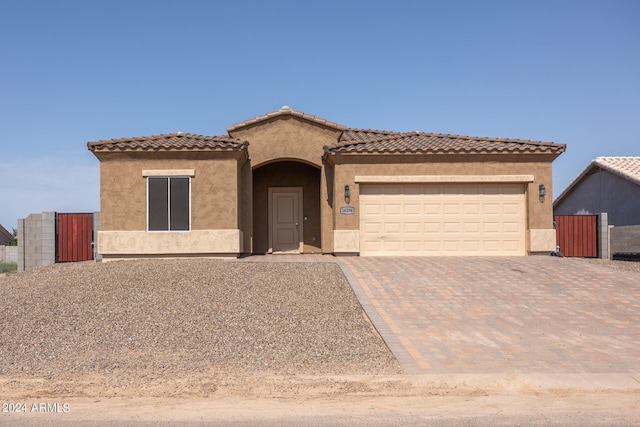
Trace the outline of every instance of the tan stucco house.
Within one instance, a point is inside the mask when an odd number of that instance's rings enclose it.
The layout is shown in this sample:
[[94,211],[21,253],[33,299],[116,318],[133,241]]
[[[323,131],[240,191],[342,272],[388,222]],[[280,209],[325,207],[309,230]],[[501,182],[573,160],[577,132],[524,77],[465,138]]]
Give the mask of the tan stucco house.
[[98,236],[98,251],[105,260],[131,257],[220,256],[273,253],[307,253],[375,255],[496,255],[517,256],[548,252],[555,248],[552,206],[552,161],[565,151],[565,145],[514,139],[483,138],[418,132],[395,132],[349,128],[284,106],[277,111],[230,126],[225,136],[205,136],[181,133],[88,142],[88,147],[100,161],[101,229]]

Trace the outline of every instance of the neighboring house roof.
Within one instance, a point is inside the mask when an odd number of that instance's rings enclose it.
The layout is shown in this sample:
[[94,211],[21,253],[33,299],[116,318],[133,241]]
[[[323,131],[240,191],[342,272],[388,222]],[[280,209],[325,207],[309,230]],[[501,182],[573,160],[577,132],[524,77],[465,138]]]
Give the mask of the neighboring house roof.
[[580,173],[554,201],[555,206],[563,199],[586,177],[599,170],[604,170],[621,177],[635,184],[640,185],[640,157],[597,157]]
[[337,144],[325,147],[325,152],[362,153],[413,153],[436,154],[457,154],[472,153],[476,154],[493,153],[531,153],[560,154],[565,151],[566,145],[547,142],[513,139],[475,137],[445,134],[427,133],[415,131],[402,133],[383,131],[352,129],[346,129]]
[[9,243],[13,241],[14,239],[13,235],[8,231],[1,225],[0,226],[0,244]]
[[346,126],[335,123],[300,111],[294,110],[287,106],[283,106],[277,111],[268,113],[264,115],[253,118],[228,127],[225,129],[230,132],[249,126],[273,119],[277,117],[286,116],[293,116],[321,125],[339,130],[345,130]]
[[248,142],[238,139],[232,138],[228,136],[205,136],[179,132],[177,133],[138,137],[95,141],[87,144],[89,150],[94,151],[113,151],[134,150],[138,151],[151,150],[177,150],[198,151],[205,150],[226,151],[243,150],[248,146]]

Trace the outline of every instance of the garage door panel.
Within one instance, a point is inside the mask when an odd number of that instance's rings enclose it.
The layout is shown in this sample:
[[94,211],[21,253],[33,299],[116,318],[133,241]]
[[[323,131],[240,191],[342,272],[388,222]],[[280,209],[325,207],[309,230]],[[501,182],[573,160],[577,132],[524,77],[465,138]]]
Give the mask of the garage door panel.
[[465,253],[475,253],[480,251],[482,245],[480,241],[476,240],[464,240],[463,243],[463,249]]
[[441,232],[441,223],[439,222],[426,222],[428,223],[423,223],[423,230],[425,234],[440,234]]
[[438,203],[425,203],[423,206],[425,215],[440,215],[442,206]]
[[481,204],[479,203],[465,203],[463,206],[463,213],[466,215],[478,215],[480,212],[480,208]]
[[361,255],[524,255],[525,219],[525,206],[524,185],[518,184],[454,184],[360,185],[360,205]]
[[443,214],[446,216],[456,215],[460,215],[461,211],[459,203],[445,203],[443,206]]
[[497,253],[500,249],[500,241],[496,240],[484,240],[482,243],[482,250],[485,252],[490,252]]
[[391,216],[389,215],[399,216],[401,212],[401,207],[402,207],[401,203],[397,202],[391,202],[393,203],[384,204],[383,207],[383,211],[385,216]]
[[400,240],[395,240],[385,239],[382,244],[385,251],[399,254],[401,253],[402,241]]
[[377,215],[381,215],[382,213],[382,205],[379,203],[363,203],[361,208],[361,212],[365,215],[368,216]]
[[518,234],[521,232],[520,225],[519,223],[515,222],[506,222],[504,223],[503,224],[503,229],[504,233]]
[[520,243],[519,240],[504,240],[503,243],[503,250],[509,252],[514,252],[514,253],[518,252],[519,247]]
[[381,234],[383,230],[383,223],[380,221],[369,221],[365,223],[362,231],[366,234]]
[[383,225],[384,233],[388,235],[390,234],[395,235],[399,235],[401,234],[402,224],[401,222],[384,222]]
[[404,215],[407,216],[421,216],[422,214],[422,205],[419,203],[414,203],[410,202],[404,204]]
[[381,242],[378,240],[373,241],[371,240],[365,240],[362,245],[362,249],[365,253],[369,253],[373,254],[380,253],[382,248],[381,246]]
[[496,222],[484,222],[483,225],[483,230],[485,234],[495,233],[499,233],[500,231],[500,223]]
[[457,253],[461,252],[461,241],[457,240],[444,240],[442,246],[445,253],[447,252],[452,253]]
[[431,241],[428,240],[423,242],[423,248],[425,253],[427,254],[431,254],[436,255],[441,253],[442,251],[442,245],[440,240],[435,241],[431,240]]
[[481,223],[479,222],[465,221],[463,224],[463,229],[464,233],[472,233],[477,234],[475,233],[480,233],[481,229]]
[[422,244],[420,240],[405,240],[404,243],[404,252],[406,252],[414,254],[420,254],[422,251]]
[[422,234],[422,230],[421,223],[419,222],[404,222],[403,226],[403,230],[405,234],[409,235],[414,234],[418,235]]
[[459,222],[444,222],[443,225],[443,231],[445,234],[458,233],[461,231],[461,223]]
[[498,203],[484,203],[483,206],[483,214],[486,215],[493,215],[495,216],[500,215],[500,204]]
[[519,205],[515,203],[504,203],[503,206],[503,214],[506,215],[519,215],[520,212]]

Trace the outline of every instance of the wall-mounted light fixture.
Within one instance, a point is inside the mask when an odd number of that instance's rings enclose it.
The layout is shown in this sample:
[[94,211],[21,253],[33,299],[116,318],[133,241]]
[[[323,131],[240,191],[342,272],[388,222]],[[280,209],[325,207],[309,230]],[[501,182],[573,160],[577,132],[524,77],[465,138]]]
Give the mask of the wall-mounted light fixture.
[[345,203],[348,204],[350,203],[350,189],[349,185],[345,185],[344,188],[344,195]]
[[544,203],[546,194],[546,189],[544,184],[540,184],[539,187],[539,199],[541,203]]

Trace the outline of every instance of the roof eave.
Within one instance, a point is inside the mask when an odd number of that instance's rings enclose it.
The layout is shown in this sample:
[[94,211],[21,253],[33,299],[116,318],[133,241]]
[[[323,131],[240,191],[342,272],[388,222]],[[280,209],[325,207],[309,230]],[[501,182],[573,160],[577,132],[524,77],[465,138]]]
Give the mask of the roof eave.
[[207,147],[185,148],[171,147],[167,148],[161,147],[162,148],[152,147],[148,148],[112,147],[97,147],[89,148],[89,150],[95,153],[116,152],[234,152],[247,151],[245,145],[240,147]]
[[458,150],[373,150],[350,150],[343,147],[335,148],[324,146],[325,154],[358,155],[514,155],[543,155],[554,156],[554,159],[563,153],[563,151],[533,150],[520,151],[512,150],[466,150],[462,149]]

